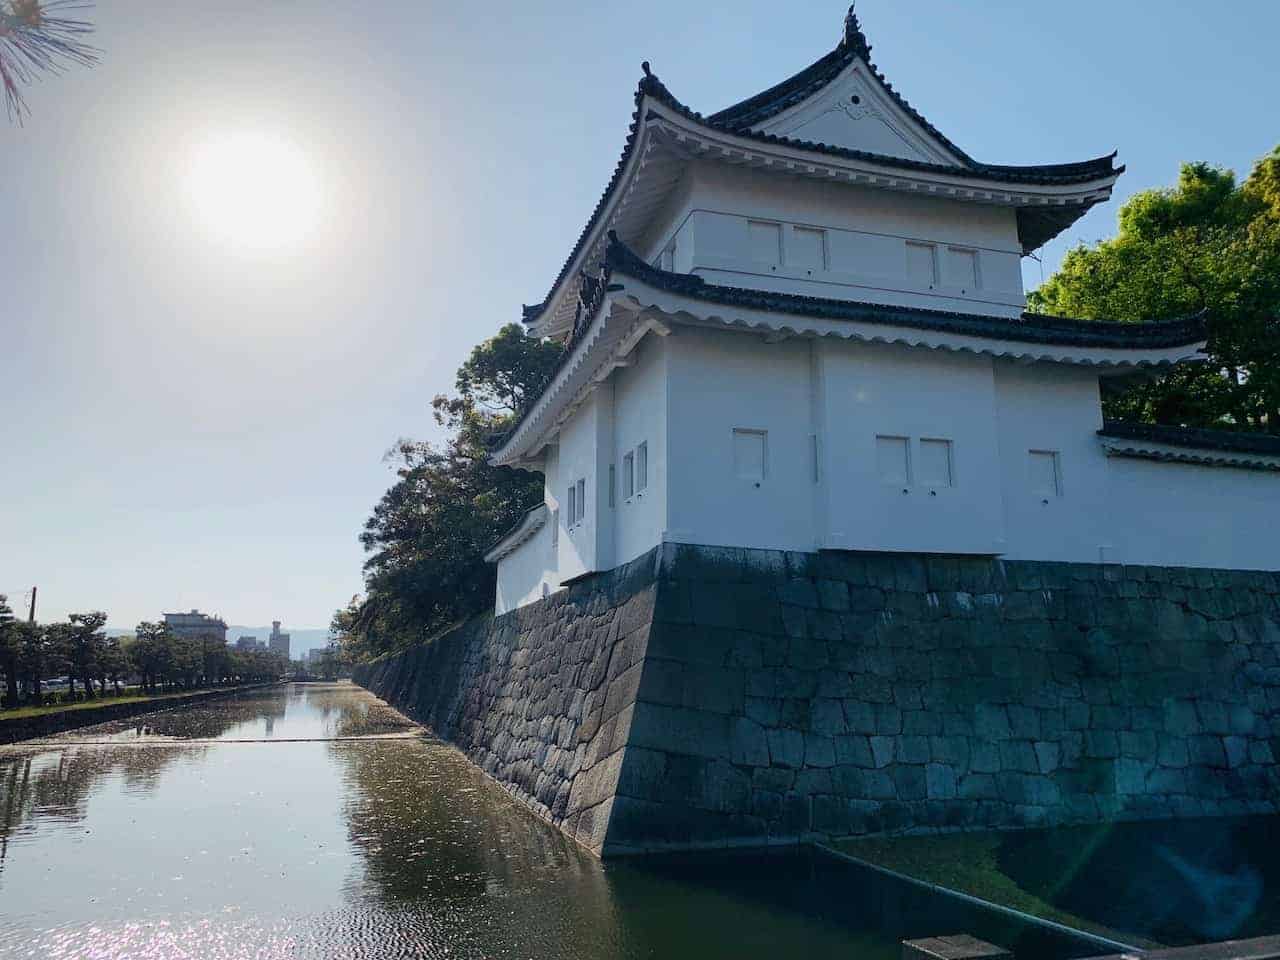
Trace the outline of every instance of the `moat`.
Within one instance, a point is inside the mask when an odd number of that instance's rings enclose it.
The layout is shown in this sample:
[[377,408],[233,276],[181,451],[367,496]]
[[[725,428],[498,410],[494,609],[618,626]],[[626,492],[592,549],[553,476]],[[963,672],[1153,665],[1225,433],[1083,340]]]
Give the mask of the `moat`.
[[796,852],[602,863],[529,813],[458,754],[358,687],[342,684],[289,686],[196,708],[91,727],[0,750],[0,957],[191,957],[483,957],[506,958],[897,956],[897,932],[882,929],[877,913],[850,906],[863,898],[840,881],[839,867]]

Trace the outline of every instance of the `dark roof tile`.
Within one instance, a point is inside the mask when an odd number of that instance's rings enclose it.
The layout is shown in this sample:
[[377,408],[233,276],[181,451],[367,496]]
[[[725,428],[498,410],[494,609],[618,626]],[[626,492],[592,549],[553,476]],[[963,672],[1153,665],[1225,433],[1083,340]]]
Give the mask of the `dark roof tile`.
[[1099,432],[1099,436],[1194,449],[1232,452],[1280,457],[1280,435],[1253,432],[1157,425],[1119,421],[1108,421]]

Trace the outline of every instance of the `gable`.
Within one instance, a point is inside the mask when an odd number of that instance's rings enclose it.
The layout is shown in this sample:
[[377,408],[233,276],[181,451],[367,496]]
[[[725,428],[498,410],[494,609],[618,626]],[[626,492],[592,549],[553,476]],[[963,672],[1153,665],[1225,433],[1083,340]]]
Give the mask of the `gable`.
[[964,165],[956,155],[946,149],[890,96],[865,63],[856,58],[832,81],[801,102],[751,128],[752,132],[914,161],[958,167]]

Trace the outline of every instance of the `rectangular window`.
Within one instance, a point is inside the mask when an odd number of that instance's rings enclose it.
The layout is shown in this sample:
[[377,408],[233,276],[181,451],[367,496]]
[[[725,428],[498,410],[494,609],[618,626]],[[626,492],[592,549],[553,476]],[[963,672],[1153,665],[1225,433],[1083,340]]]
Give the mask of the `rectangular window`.
[[781,224],[756,221],[748,221],[751,260],[759,264],[776,265],[781,264]]
[[1062,497],[1062,484],[1060,454],[1055,451],[1031,450],[1029,454],[1029,477],[1032,490],[1040,498]]
[[674,271],[674,260],[676,248],[674,241],[661,252],[657,266],[662,270],[669,272]]
[[623,459],[623,496],[624,500],[631,498],[635,492],[634,453],[628,452]]
[[767,475],[767,431],[735,428],[732,432],[734,467],[735,475],[738,479],[761,483]]
[[795,227],[792,231],[792,242],[787,254],[787,265],[811,271],[826,270],[826,231],[812,228]]
[[647,449],[647,442],[643,442],[636,447],[635,456],[635,488],[637,492],[647,489],[647,470],[648,466]]
[[560,512],[558,508],[551,511],[551,545],[553,550],[558,546],[559,538],[559,520]]
[[616,504],[616,468],[614,464],[610,464],[608,471],[608,489],[607,493],[608,499],[608,507],[613,508]]
[[933,288],[937,281],[936,247],[932,244],[907,241],[906,246],[908,280],[917,286]]
[[585,506],[586,496],[585,479],[578,479],[576,486],[576,491],[577,521],[580,522],[585,518]]
[[575,525],[577,512],[576,505],[576,485],[572,484],[568,488],[567,492],[566,507],[566,526],[571,528]]
[[919,443],[919,457],[917,467],[917,478],[920,485],[933,488],[950,487],[954,484],[952,453],[952,441],[943,439],[921,439]]
[[976,250],[960,248],[948,247],[946,258],[946,281],[948,286],[959,287],[966,291],[972,291],[979,288],[978,254]]
[[901,487],[910,486],[911,480],[910,445],[907,437],[878,435],[876,439],[877,467],[881,483]]

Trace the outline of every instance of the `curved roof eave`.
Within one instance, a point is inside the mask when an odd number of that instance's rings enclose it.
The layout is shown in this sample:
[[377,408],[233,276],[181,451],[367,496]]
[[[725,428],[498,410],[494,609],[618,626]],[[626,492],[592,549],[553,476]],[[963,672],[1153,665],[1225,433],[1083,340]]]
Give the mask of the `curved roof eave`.
[[[786,80],[746,100],[705,117],[676,98],[644,61],[633,101],[634,108],[624,148],[609,181],[545,298],[539,303],[522,307],[522,321],[531,327],[542,321],[549,306],[556,300],[566,280],[582,267],[580,259],[593,240],[600,242],[604,222],[636,153],[636,147],[649,116],[645,106],[645,97],[712,131],[730,134],[763,143],[803,150],[829,156],[876,163],[890,167],[1009,184],[1049,186],[1108,181],[1107,189],[1126,168],[1114,164],[1116,152],[1083,161],[1042,165],[1003,165],[980,163],[965,153],[895,91],[870,60],[870,47],[851,5],[840,42],[835,49]],[[956,167],[889,156],[757,132],[752,127],[812,96],[834,80],[855,60],[861,60],[894,102],[961,163]],[[1075,222],[1091,204],[1078,204],[1047,218],[1041,210],[1019,218],[1019,231],[1025,251],[1033,250]]]

